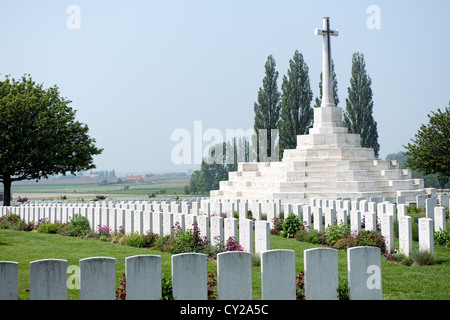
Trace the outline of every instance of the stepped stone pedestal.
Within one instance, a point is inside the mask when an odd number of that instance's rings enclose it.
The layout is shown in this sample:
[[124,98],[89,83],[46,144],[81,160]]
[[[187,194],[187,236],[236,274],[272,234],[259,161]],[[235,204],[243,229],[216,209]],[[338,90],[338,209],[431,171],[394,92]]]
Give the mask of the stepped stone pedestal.
[[315,122],[308,135],[297,135],[297,148],[284,151],[282,162],[262,162],[240,163],[237,172],[229,172],[229,181],[221,181],[219,190],[211,191],[210,196],[211,200],[219,199],[224,200],[244,199],[253,200],[280,200],[284,203],[290,203],[309,204],[311,198],[324,198],[328,199],[349,198],[353,200],[360,198],[405,196],[406,202],[415,202],[417,194],[425,194],[423,179],[412,179],[409,170],[399,169],[397,161],[375,159],[373,149],[360,147],[360,135],[348,133],[346,128],[342,126],[342,109],[338,107],[321,107],[314,110]]
[[323,36],[323,59],[324,91],[321,107],[314,109],[314,124],[307,135],[297,135],[297,149],[284,150],[282,162],[263,162],[239,163],[237,172],[229,172],[229,181],[221,181],[219,190],[211,191],[210,196],[211,200],[233,200],[242,199],[266,201],[271,200],[280,200],[285,203],[309,204],[311,198],[324,198],[329,199],[348,198],[354,200],[359,198],[382,197],[391,197],[404,196],[407,202],[415,202],[417,195],[426,193],[423,183],[423,179],[412,179],[410,171],[399,169],[397,161],[375,159],[373,149],[361,147],[359,134],[348,133],[347,128],[343,126],[343,120],[342,109],[334,105],[331,74],[331,51],[329,41],[330,35],[337,36],[339,32],[329,29],[329,18],[324,17],[323,30],[316,30],[316,34]]

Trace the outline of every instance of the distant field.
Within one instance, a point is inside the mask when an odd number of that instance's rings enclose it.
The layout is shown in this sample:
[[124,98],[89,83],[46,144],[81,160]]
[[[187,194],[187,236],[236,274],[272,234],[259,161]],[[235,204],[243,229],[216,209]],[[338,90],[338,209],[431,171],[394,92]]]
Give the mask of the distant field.
[[184,189],[185,185],[189,184],[189,177],[162,177],[138,183],[118,183],[111,179],[109,183],[105,183],[103,179],[77,179],[45,180],[37,182],[31,181],[24,181],[12,183],[13,202],[19,197],[26,197],[30,199],[37,198],[55,198],[65,196],[68,198],[76,198],[100,195],[134,197],[132,196],[146,197],[154,193],[160,196],[163,192],[166,195],[185,195]]

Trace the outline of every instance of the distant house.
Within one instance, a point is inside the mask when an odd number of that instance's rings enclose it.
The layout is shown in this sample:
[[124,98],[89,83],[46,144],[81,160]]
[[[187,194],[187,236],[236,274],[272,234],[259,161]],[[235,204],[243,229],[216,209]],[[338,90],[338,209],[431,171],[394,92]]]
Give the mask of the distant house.
[[126,176],[125,181],[126,182],[134,183],[143,182],[143,177],[140,175],[128,175],[130,176]]
[[84,174],[83,177],[92,178],[98,178],[99,175],[97,174]]

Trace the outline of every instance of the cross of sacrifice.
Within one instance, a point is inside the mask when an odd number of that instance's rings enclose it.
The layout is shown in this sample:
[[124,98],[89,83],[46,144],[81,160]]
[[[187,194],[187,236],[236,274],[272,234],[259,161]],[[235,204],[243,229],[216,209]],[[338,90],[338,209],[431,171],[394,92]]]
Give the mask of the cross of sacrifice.
[[332,62],[331,53],[330,36],[338,36],[339,32],[335,30],[330,29],[330,24],[329,17],[323,17],[323,29],[315,29],[315,35],[319,35],[323,36],[323,45],[322,68],[322,102],[321,107],[334,107],[335,105],[333,89],[332,72]]

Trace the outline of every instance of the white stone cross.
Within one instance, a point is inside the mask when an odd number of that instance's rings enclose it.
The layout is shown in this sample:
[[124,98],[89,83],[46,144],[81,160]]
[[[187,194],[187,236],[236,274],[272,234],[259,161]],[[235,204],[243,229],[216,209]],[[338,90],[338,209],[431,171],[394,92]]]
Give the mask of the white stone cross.
[[332,72],[332,64],[331,51],[330,36],[338,36],[339,32],[336,30],[331,30],[329,24],[329,17],[323,17],[323,29],[315,29],[315,35],[319,35],[323,36],[323,45],[322,68],[322,102],[321,107],[334,107],[335,105],[333,89]]

